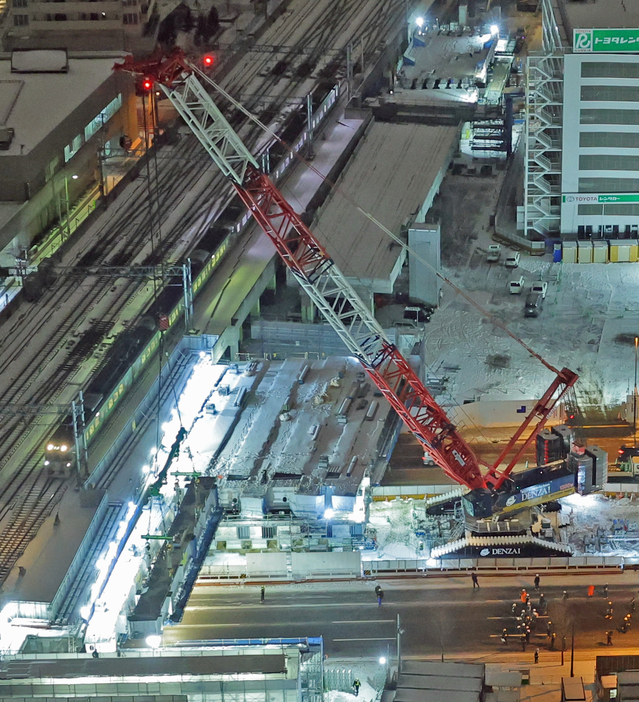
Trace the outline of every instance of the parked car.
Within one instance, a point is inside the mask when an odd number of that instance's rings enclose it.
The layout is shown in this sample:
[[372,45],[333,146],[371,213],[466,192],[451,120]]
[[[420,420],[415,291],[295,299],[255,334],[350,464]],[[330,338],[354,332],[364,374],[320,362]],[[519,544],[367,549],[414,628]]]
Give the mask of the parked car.
[[541,311],[543,303],[543,298],[541,294],[537,292],[532,292],[527,295],[525,303],[524,314],[525,317],[537,317]]
[[505,263],[505,268],[517,268],[519,265],[521,256],[519,252],[516,252],[506,258]]
[[545,298],[547,293],[548,283],[539,281],[535,283],[534,282],[531,288],[531,292],[541,294],[542,298]]
[[525,277],[521,276],[517,279],[509,281],[509,290],[510,294],[521,294],[524,288],[524,278]]
[[486,259],[488,263],[494,263],[499,261],[501,254],[501,246],[498,244],[491,244],[488,248],[488,253]]
[[404,308],[403,318],[412,322],[422,324],[430,322],[431,311],[418,306],[408,306]]

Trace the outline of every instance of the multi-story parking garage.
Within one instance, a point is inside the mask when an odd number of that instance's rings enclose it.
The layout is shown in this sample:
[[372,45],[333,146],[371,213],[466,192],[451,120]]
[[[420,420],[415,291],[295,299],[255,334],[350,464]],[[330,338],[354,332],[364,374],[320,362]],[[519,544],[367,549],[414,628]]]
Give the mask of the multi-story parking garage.
[[638,238],[639,223],[639,8],[622,0],[588,3],[565,0],[543,0],[543,52],[529,57],[525,200],[525,230],[528,238],[558,234],[568,238]]

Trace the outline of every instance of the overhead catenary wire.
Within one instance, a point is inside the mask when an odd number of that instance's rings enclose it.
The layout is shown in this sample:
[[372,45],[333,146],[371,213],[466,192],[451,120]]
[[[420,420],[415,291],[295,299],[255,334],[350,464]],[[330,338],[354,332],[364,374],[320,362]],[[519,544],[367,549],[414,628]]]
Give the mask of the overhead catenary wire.
[[400,238],[370,213],[360,206],[352,196],[322,173],[311,163],[300,154],[296,152],[271,129],[195,65],[189,64],[192,69],[235,107],[286,149],[290,154],[301,162],[330,187],[332,191],[338,193],[375,226],[381,230],[404,250],[434,273],[441,280],[506,334],[549,370],[558,375],[560,371],[551,364],[516,334],[508,328],[506,324],[493,315],[467,293],[454,283],[440,271],[436,270],[432,265]]

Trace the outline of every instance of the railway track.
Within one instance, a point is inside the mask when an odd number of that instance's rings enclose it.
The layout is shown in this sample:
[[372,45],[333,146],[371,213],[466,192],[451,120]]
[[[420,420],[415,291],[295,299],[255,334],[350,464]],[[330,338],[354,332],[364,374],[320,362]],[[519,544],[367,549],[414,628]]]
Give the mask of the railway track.
[[[0,395],[5,403],[63,404],[70,402],[97,363],[91,356],[106,334],[124,329],[134,321],[150,300],[152,292],[138,281],[93,277],[82,279],[61,277],[36,306],[23,303],[19,314],[0,327]],[[130,186],[89,231],[70,244],[63,265],[129,265],[174,262],[190,250],[231,199],[233,193],[225,179],[215,169],[191,134],[173,146],[163,147],[162,158],[150,158],[140,178]],[[237,61],[227,60],[216,77],[227,91],[236,94],[249,89],[255,96],[246,106],[253,111],[259,107],[259,95],[270,95],[270,103],[260,114],[277,117],[291,97],[303,97],[318,85],[320,72],[330,65],[339,73],[341,60],[334,57],[350,42],[363,42],[365,55],[373,55],[382,36],[404,11],[403,0],[332,0],[322,3],[291,0],[289,14],[269,28],[261,41],[287,47],[282,53],[262,54],[248,52]],[[0,585],[63,493],[67,483],[60,482],[54,489],[41,471],[41,447],[52,428],[38,418],[25,427],[20,418],[7,417],[0,431],[0,480],[5,482],[0,499],[0,523],[8,523],[0,534]],[[259,140],[261,133],[241,115],[230,115],[250,147]],[[85,340],[97,323],[101,325],[91,344]],[[273,69],[285,58],[284,74]]]

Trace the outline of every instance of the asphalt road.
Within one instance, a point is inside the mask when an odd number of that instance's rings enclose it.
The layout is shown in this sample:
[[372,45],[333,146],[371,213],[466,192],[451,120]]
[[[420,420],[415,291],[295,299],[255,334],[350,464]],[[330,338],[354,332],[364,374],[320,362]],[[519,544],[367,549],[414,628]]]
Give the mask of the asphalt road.
[[[323,635],[328,655],[350,656],[395,655],[398,614],[404,632],[401,638],[402,656],[421,656],[467,652],[522,651],[520,640],[512,637],[505,646],[499,639],[503,628],[514,634],[517,625],[511,613],[512,604],[518,600],[521,582],[509,579],[503,584],[473,590],[469,578],[454,588],[447,582],[443,588],[434,580],[382,582],[384,597],[382,606],[378,608],[373,583],[354,583],[266,586],[265,602],[260,604],[260,586],[229,587],[219,586],[198,586],[192,595],[182,623],[164,631],[165,643],[193,640],[229,638],[273,638]],[[540,617],[532,633],[529,647],[550,648],[546,632],[549,618],[557,635],[555,647],[559,650],[566,635],[566,646],[570,648],[570,633],[574,622],[576,649],[590,649],[605,645],[607,629],[616,629],[629,609],[629,602],[639,589],[630,585],[611,585],[608,598],[613,601],[614,615],[612,623],[605,619],[607,600],[600,585],[594,598],[586,597],[587,579],[579,577],[572,579],[573,585],[567,585],[568,600],[561,599],[564,586],[541,587],[549,604],[547,614]],[[625,634],[615,631],[612,641],[621,647],[639,646],[639,622]],[[539,597],[533,590],[531,600],[535,606]]]

